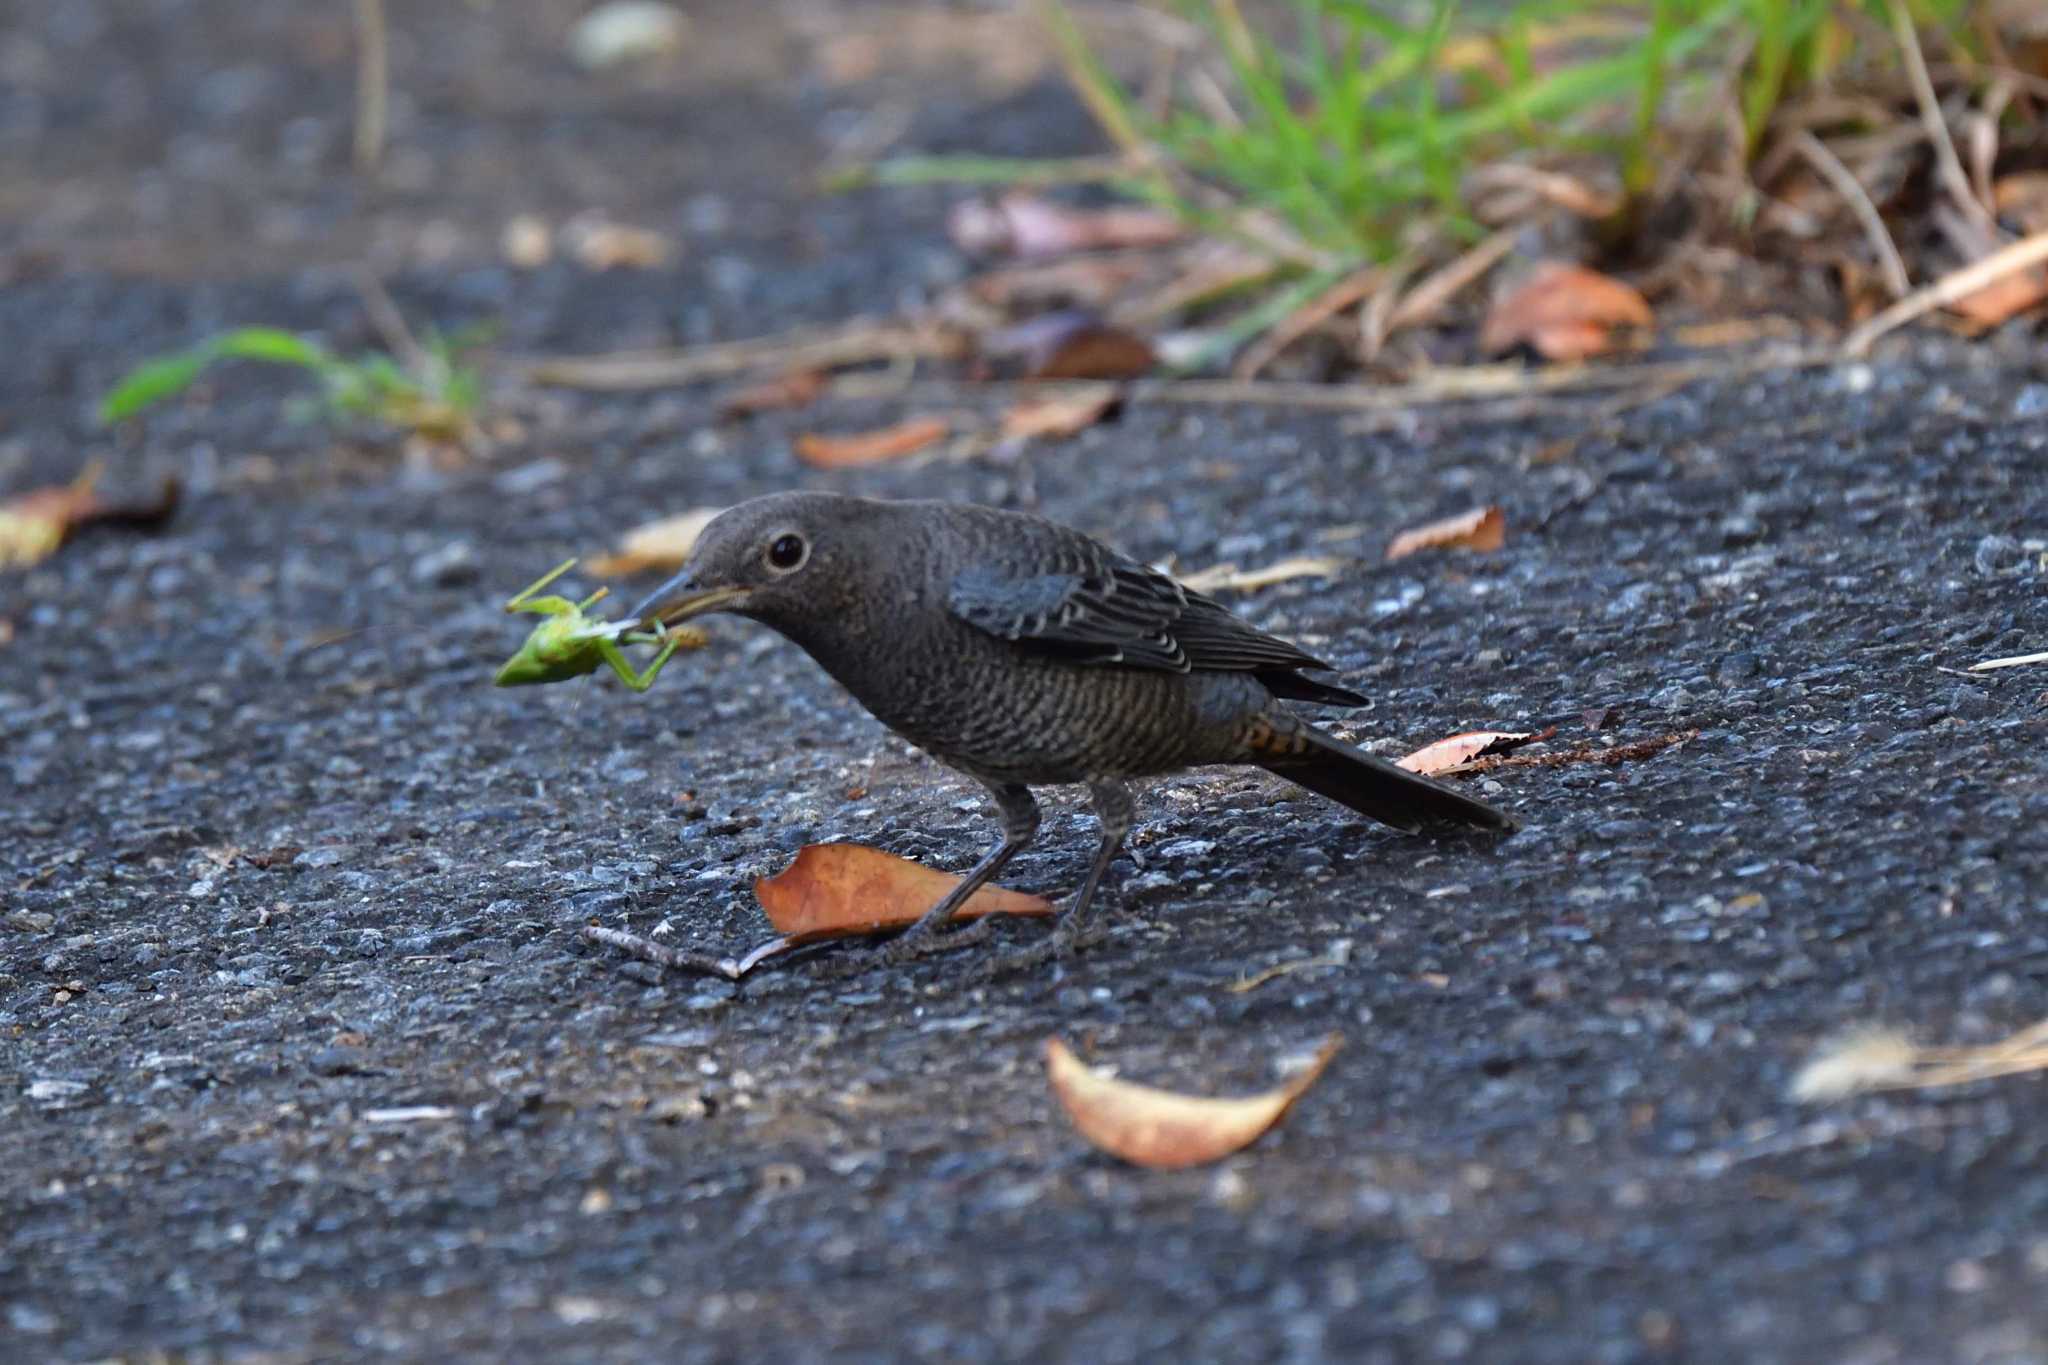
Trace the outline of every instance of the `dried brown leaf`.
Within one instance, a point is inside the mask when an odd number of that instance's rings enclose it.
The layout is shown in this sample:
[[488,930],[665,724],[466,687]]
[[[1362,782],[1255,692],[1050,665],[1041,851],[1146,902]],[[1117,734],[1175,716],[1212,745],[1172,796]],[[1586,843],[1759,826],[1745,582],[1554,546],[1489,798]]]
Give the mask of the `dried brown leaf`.
[[863,465],[904,457],[922,450],[945,438],[951,428],[947,420],[936,417],[913,418],[889,427],[867,432],[833,436],[810,434],[799,436],[794,443],[796,452],[805,463],[821,469]]
[[1334,1033],[1324,1040],[1309,1065],[1280,1087],[1262,1094],[1238,1098],[1214,1098],[1189,1096],[1117,1079],[1081,1062],[1061,1040],[1052,1037],[1046,1043],[1046,1063],[1052,1092],[1084,1138],[1095,1147],[1136,1165],[1157,1169],[1174,1169],[1214,1162],[1245,1147],[1272,1128],[1319,1078],[1342,1042]]
[[1477,731],[1461,733],[1433,742],[1397,760],[1397,766],[1422,775],[1434,775],[1457,771],[1472,760],[1485,756],[1505,754],[1555,735],[1557,727],[1551,726],[1536,732]]
[[1994,327],[2048,300],[2048,265],[2036,267],[2006,275],[1953,301],[1948,307],[1978,329]]
[[1157,354],[1151,343],[1134,333],[1081,312],[1061,312],[1042,315],[984,336],[983,351],[992,358],[1009,360],[1020,366],[1023,377],[1035,379],[1129,379],[1147,374],[1157,363]]
[[[822,939],[872,933],[913,923],[962,880],[867,846],[847,843],[805,845],[789,868],[774,877],[762,877],[755,882],[755,895],[776,931],[794,946]],[[993,913],[1039,916],[1052,914],[1053,906],[1042,898],[993,886],[980,889],[962,908],[956,919],[969,919]]]
[[1504,546],[1506,529],[1504,512],[1498,505],[1489,505],[1405,531],[1396,536],[1385,551],[1385,558],[1389,563],[1427,549],[1451,548],[1487,552],[1497,551]]
[[78,530],[91,525],[116,525],[152,530],[167,521],[178,505],[180,486],[176,478],[167,478],[154,500],[120,502],[105,498],[95,489],[103,467],[95,460],[72,483],[34,489],[0,502],[0,567],[28,567],[49,557]]
[[1002,438],[1007,441],[1020,441],[1038,438],[1062,439],[1076,435],[1108,417],[1121,403],[1121,394],[1114,386],[1103,385],[1020,402],[1006,411],[1002,419]]
[[585,567],[598,576],[618,576],[655,570],[674,571],[686,562],[705,526],[725,509],[719,508],[695,508],[634,528],[624,536],[617,553],[592,557]]
[[1483,352],[1496,355],[1525,344],[1546,359],[1570,361],[1598,356],[1616,349],[1620,329],[1650,327],[1654,319],[1649,305],[1636,288],[1576,264],[1552,261],[1539,264],[1521,284],[1496,300],[1482,324],[1479,343]]
[[787,371],[771,378],[739,389],[725,398],[719,408],[720,419],[731,420],[767,411],[803,408],[814,402],[826,391],[830,375],[823,369],[807,368]]

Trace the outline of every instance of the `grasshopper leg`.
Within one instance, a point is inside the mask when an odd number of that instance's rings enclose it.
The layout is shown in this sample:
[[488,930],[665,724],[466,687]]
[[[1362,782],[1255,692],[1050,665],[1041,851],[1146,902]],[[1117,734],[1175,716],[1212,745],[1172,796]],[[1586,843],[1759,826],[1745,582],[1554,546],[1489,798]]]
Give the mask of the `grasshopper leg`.
[[531,611],[549,615],[558,615],[571,606],[565,599],[555,596],[534,600],[541,590],[565,573],[577,562],[574,557],[563,562],[508,601],[505,608],[508,612]]
[[650,688],[655,677],[681,643],[671,635],[666,641],[660,651],[642,672],[636,673],[616,644],[610,641],[597,641],[599,654],[626,686],[637,692],[645,692]]

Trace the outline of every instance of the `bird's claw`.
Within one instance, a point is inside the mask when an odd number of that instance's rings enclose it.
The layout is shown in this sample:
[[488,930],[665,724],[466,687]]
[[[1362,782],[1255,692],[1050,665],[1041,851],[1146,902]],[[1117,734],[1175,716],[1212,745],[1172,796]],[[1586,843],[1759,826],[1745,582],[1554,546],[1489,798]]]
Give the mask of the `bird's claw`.
[[824,974],[827,979],[845,979],[861,975],[870,970],[899,967],[919,958],[970,946],[987,938],[994,926],[991,918],[984,918],[955,929],[945,930],[935,928],[921,932],[908,931],[876,948],[857,951],[830,965]]

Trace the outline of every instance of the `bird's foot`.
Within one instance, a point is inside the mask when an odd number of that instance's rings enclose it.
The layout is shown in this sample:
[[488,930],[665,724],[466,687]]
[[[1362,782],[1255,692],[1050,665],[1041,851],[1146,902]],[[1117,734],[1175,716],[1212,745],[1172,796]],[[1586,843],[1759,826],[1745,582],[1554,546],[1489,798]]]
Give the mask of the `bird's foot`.
[[1070,931],[1063,925],[1056,927],[1048,938],[1033,946],[1010,953],[992,956],[987,963],[988,974],[992,979],[1040,968],[1049,963],[1062,962],[1084,949],[1097,945],[1107,938],[1106,930],[1098,926]]
[[876,948],[858,950],[831,964],[823,973],[825,979],[845,979],[861,975],[871,970],[898,967],[920,958],[971,946],[988,938],[993,928],[992,917],[984,917],[961,927],[943,930],[935,929],[923,932],[908,931]]

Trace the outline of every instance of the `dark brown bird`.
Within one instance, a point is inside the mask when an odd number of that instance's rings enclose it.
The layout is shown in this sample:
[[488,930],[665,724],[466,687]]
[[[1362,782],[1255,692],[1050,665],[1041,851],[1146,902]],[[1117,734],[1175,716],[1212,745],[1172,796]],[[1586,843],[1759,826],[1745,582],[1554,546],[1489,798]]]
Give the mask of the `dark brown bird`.
[[912,956],[966,900],[1034,839],[1040,819],[1032,785],[1086,784],[1101,825],[1100,847],[1075,900],[1059,921],[1049,948],[1062,953],[1083,929],[1094,893],[1133,822],[1129,780],[1214,764],[1255,764],[1388,825],[1412,832],[1428,821],[1507,830],[1515,821],[1483,803],[1395,766],[1310,725],[1280,702],[1359,706],[1364,696],[1303,675],[1330,665],[1247,624],[1224,607],[1083,534],[1033,516],[976,506],[926,501],[884,502],[814,491],[758,497],[726,511],[705,528],[684,570],[637,606],[631,619],[669,623],[720,610],[767,624],[800,646],[891,730],[987,787],[1001,816],[1002,838],[958,886],[889,946],[890,956]]

